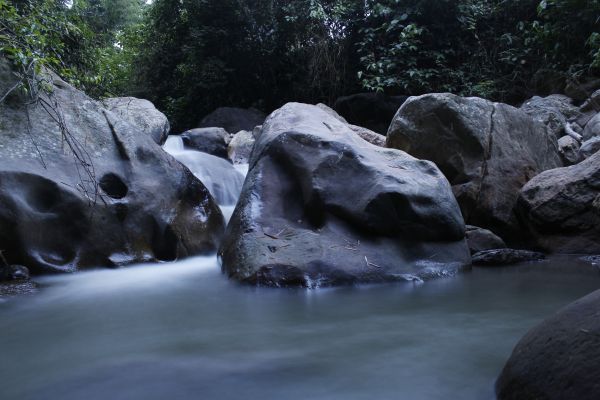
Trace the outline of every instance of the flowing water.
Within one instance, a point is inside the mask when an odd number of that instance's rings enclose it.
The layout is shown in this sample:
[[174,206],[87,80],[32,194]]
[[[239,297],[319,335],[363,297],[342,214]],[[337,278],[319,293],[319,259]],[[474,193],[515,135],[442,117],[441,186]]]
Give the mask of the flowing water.
[[117,270],[104,270],[43,278],[39,294],[0,302],[0,378],[0,399],[120,400],[205,399],[493,399],[493,383],[516,342],[530,328],[562,306],[600,287],[599,270],[568,257],[504,268],[476,268],[459,276],[420,283],[403,283],[310,290],[298,289],[288,290],[248,287],[231,281],[221,274],[216,256],[192,258],[173,263],[148,264]]

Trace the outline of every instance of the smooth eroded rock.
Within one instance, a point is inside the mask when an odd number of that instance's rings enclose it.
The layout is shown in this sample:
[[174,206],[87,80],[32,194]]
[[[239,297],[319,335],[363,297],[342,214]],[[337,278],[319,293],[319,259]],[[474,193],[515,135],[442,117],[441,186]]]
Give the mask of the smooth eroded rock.
[[134,126],[142,132],[149,134],[156,143],[161,145],[165,142],[170,130],[170,125],[168,120],[164,114],[157,110],[150,101],[133,97],[119,97],[117,98],[108,98],[102,101],[105,107]]
[[343,117],[351,124],[360,126],[383,135],[387,132],[389,125],[398,109],[404,102],[408,96],[388,96],[381,93],[358,93],[338,98],[333,105],[333,109]]
[[208,128],[198,128],[189,130],[182,133],[181,136],[183,142],[186,147],[218,157],[228,159],[227,149],[230,139],[230,135],[222,128],[210,127]]
[[600,289],[565,307],[528,332],[517,344],[502,371],[496,383],[496,392],[499,400],[543,399],[548,400],[596,400],[600,391]]
[[0,105],[0,232],[0,247],[9,263],[25,265],[33,273],[72,271],[88,267],[114,266],[152,260],[173,260],[180,257],[214,251],[218,245],[224,229],[223,216],[205,187],[189,170],[160,148],[149,134],[127,121],[53,75],[47,75],[54,89],[50,95],[42,94],[45,108],[40,103],[27,106],[20,102]]
[[545,170],[562,166],[558,151],[556,139],[538,122],[522,111],[506,104],[495,103],[479,98],[466,98],[446,93],[410,97],[398,111],[390,127],[387,137],[387,146],[405,151],[415,157],[433,161],[449,180],[467,223],[492,230],[508,240],[520,236],[520,228],[513,210],[522,186],[534,176]]
[[231,139],[228,145],[227,151],[229,159],[235,164],[246,164],[248,163],[256,140],[253,131],[248,131],[244,130],[236,133]]
[[466,229],[466,238],[471,254],[473,254],[485,250],[498,249],[505,248],[506,246],[505,242],[499,237],[489,230],[467,224]]
[[593,137],[589,139],[582,143],[579,152],[581,159],[586,159],[590,157],[597,152],[600,148],[600,137]]
[[309,287],[355,283],[421,279],[454,273],[470,264],[470,254],[464,238],[464,223],[448,182],[433,163],[416,159],[401,151],[377,147],[359,138],[347,125],[316,106],[289,102],[267,118],[255,145],[241,196],[230,222],[220,251],[223,269],[233,279],[253,284],[273,286],[305,286]]

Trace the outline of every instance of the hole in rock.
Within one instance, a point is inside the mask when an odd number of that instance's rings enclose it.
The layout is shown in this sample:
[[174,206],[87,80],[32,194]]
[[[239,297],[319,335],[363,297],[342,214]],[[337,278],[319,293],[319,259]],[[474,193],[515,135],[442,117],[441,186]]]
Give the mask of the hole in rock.
[[126,196],[128,192],[128,187],[119,176],[113,173],[106,174],[100,179],[99,184],[100,188],[111,198],[120,199]]

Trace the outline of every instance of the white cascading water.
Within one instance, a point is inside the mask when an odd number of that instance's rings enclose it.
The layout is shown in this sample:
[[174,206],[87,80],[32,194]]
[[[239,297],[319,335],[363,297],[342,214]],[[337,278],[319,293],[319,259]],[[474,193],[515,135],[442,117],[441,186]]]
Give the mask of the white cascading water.
[[185,148],[181,136],[170,135],[163,146],[163,149],[189,168],[192,173],[206,186],[221,208],[227,221],[232,213],[241,191],[248,168],[247,164],[243,164],[235,166],[223,159],[209,154]]

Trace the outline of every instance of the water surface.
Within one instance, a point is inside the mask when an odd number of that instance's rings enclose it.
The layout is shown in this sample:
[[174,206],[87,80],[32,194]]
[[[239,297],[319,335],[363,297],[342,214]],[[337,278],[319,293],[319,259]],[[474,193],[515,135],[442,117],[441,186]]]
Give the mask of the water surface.
[[600,287],[599,271],[567,259],[495,269],[477,269],[455,277],[435,280],[423,284],[407,283],[311,290],[288,290],[247,287],[231,281],[221,274],[215,257],[200,257],[169,264],[152,264],[113,271],[105,270],[43,279],[40,293],[0,303],[0,339],[2,343],[0,399],[129,399],[492,399],[495,379],[517,340],[531,327],[562,306]]

